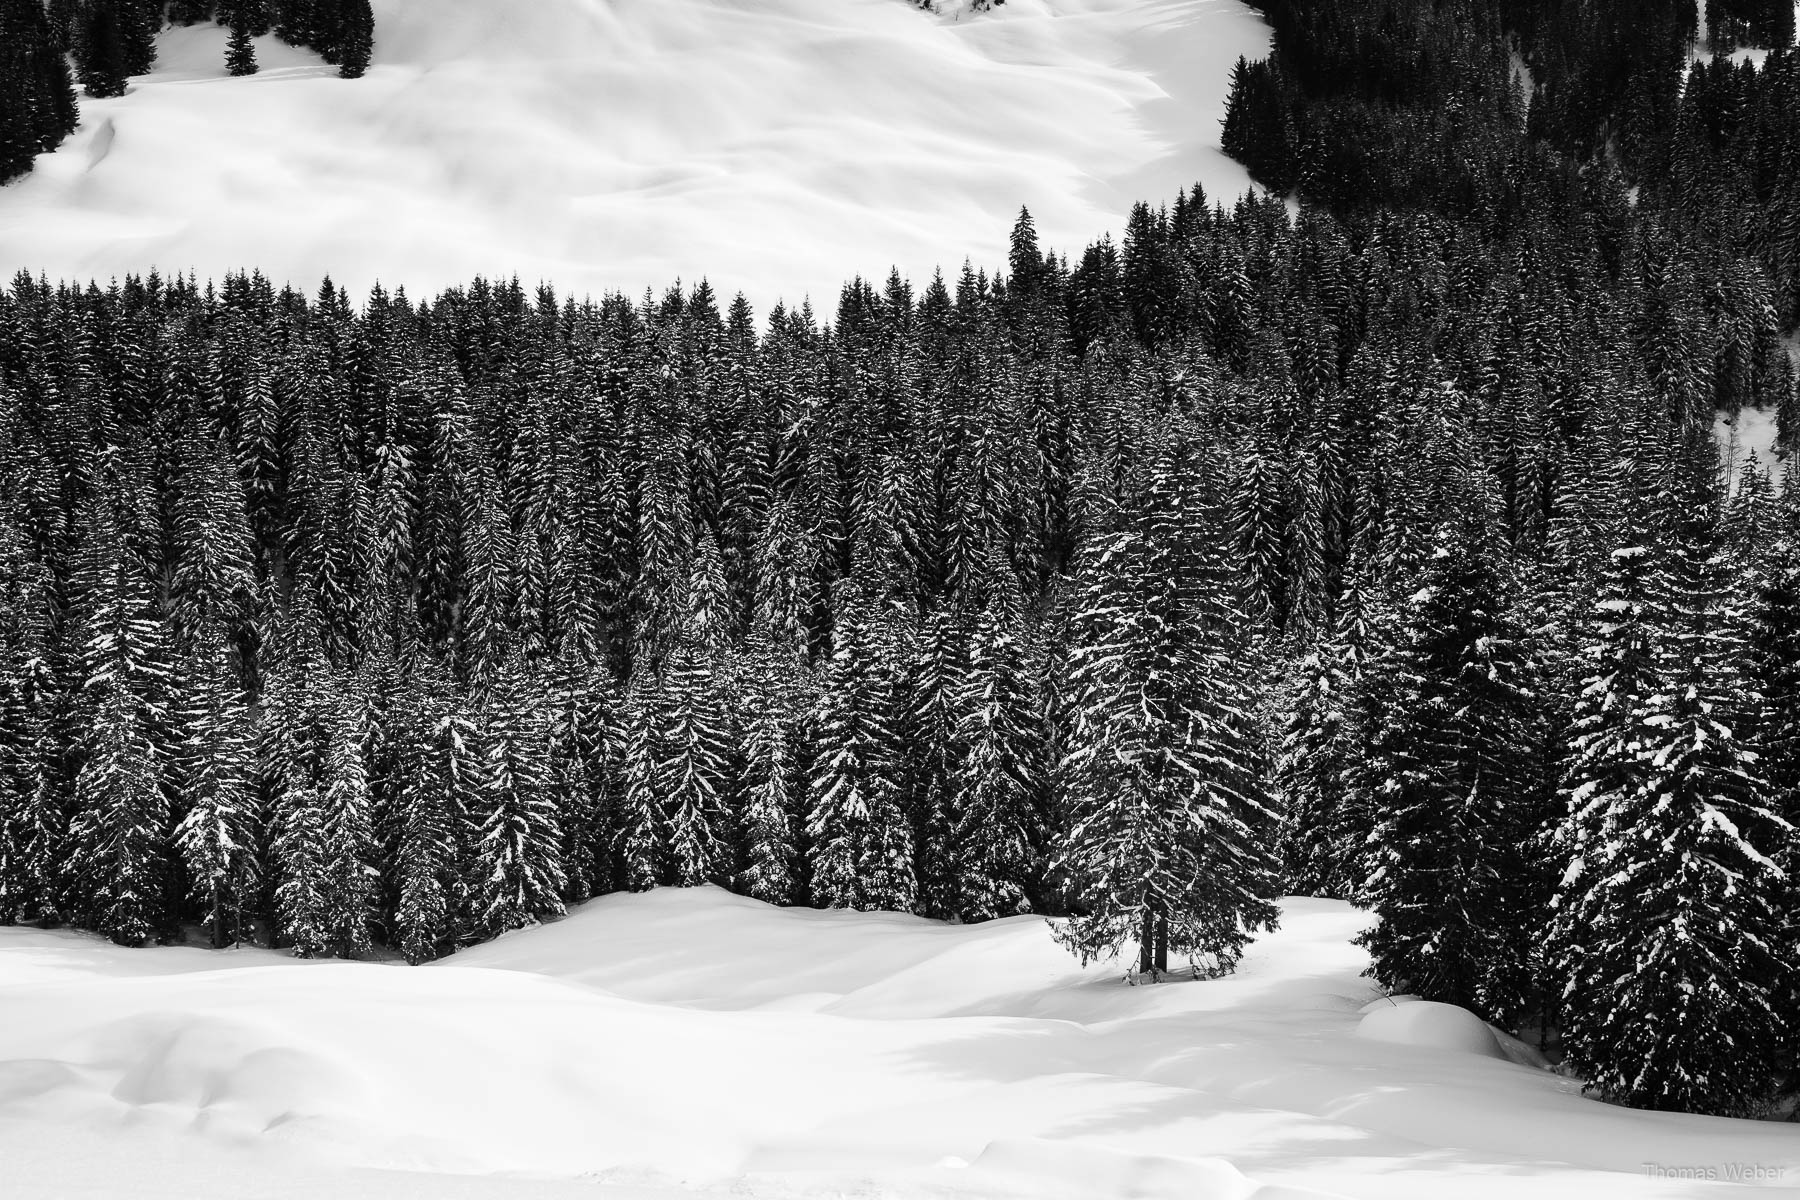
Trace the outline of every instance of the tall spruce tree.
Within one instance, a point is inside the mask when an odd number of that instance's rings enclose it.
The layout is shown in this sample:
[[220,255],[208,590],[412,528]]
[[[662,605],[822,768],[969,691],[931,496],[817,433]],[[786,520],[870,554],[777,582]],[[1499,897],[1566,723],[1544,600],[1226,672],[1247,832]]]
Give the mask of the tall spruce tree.
[[1570,1063],[1603,1097],[1636,1107],[1750,1116],[1771,1100],[1781,1052],[1788,1043],[1781,1008],[1794,993],[1795,963],[1780,909],[1788,885],[1772,855],[1793,830],[1768,808],[1752,754],[1736,732],[1748,706],[1738,669],[1744,632],[1729,559],[1702,515],[1690,513],[1667,561],[1641,545],[1616,550],[1596,609],[1591,674],[1578,709],[1573,759],[1566,784],[1568,813],[1556,836],[1566,860],[1550,931],[1550,967],[1562,990],[1562,1031]]
[[480,696],[477,720],[481,748],[480,779],[470,799],[479,822],[473,837],[469,898],[472,926],[481,936],[491,936],[563,914],[561,894],[565,884],[562,842],[555,806],[549,793],[549,738],[541,692],[518,664],[510,664],[497,681]]
[[242,77],[256,74],[259,69],[251,33],[250,19],[240,3],[235,8],[229,22],[230,30],[225,61],[228,74],[235,77]]
[[188,736],[176,755],[182,813],[175,837],[193,902],[197,905],[215,948],[250,938],[263,874],[259,851],[261,836],[254,790],[254,746],[251,719],[220,626],[210,624],[201,630],[193,653],[185,715]]
[[997,567],[991,569],[991,595],[971,638],[968,667],[956,698],[956,745],[961,757],[955,766],[950,789],[953,819],[947,851],[953,888],[950,911],[964,922],[1017,914],[1029,908],[1028,892],[1042,840],[1039,809],[1043,764],[1036,691],[1022,637],[1018,597],[1010,572]]
[[1275,926],[1276,876],[1271,843],[1275,814],[1265,789],[1240,638],[1247,622],[1231,589],[1218,506],[1202,492],[1204,468],[1190,449],[1170,442],[1153,458],[1145,496],[1127,529],[1099,538],[1087,552],[1069,667],[1070,714],[1062,781],[1070,814],[1053,866],[1073,880],[1080,907],[1056,935],[1085,961],[1114,954],[1135,940],[1139,972],[1154,979],[1167,972],[1171,953],[1187,958],[1197,974],[1232,971],[1255,931]]
[[66,813],[53,785],[53,681],[50,664],[53,605],[50,574],[35,560],[21,532],[0,514],[0,923],[57,920],[61,915],[62,878],[66,851]]
[[811,844],[810,885],[815,905],[870,910],[911,911],[919,891],[913,862],[914,832],[901,806],[894,688],[882,663],[875,615],[853,585],[840,588],[835,624],[833,653],[812,718],[813,761],[808,786],[807,836]]
[[1364,892],[1380,921],[1359,939],[1372,953],[1371,974],[1389,987],[1469,1008],[1495,1022],[1511,1026],[1537,1007],[1533,953],[1548,881],[1529,848],[1549,822],[1544,735],[1536,706],[1537,670],[1526,636],[1511,614],[1507,593],[1497,568],[1495,531],[1478,481],[1468,482],[1459,508],[1440,529],[1418,593],[1411,598],[1398,644],[1370,666],[1361,725],[1368,745],[1356,770],[1373,817],[1374,874]]

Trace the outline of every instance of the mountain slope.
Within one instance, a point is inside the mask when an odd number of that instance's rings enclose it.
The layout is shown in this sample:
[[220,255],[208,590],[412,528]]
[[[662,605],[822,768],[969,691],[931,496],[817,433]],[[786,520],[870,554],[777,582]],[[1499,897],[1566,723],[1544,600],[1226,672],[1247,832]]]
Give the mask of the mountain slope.
[[257,267],[309,289],[326,272],[358,294],[377,279],[419,295],[481,274],[549,280],[568,292],[637,291],[707,274],[723,295],[742,289],[762,308],[778,297],[829,302],[853,272],[883,277],[893,264],[921,282],[935,264],[1003,262],[1007,230],[1021,202],[1031,207],[1047,246],[1076,247],[1119,222],[1131,202],[1199,181],[1228,202],[1249,182],[1215,147],[1231,62],[1264,51],[1267,29],[1237,0],[1015,0],[986,14],[933,15],[896,0],[380,0],[374,65],[366,79],[346,82],[312,55],[260,38],[261,74],[237,80],[223,74],[224,30],[205,26],[165,32],[158,69],[118,100],[84,102],[82,129],[24,179],[0,190],[0,267],[76,277]]

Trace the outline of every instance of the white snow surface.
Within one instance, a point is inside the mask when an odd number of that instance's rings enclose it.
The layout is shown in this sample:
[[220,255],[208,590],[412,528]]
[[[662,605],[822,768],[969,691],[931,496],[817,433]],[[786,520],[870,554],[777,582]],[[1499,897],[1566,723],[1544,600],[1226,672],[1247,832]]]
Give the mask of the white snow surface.
[[[1280,931],[1259,939],[1230,978],[1127,987],[1117,963],[1079,968],[1035,917],[956,927],[898,915],[775,909],[709,888],[604,897],[554,924],[506,936],[434,966],[297,961],[263,950],[119,949],[85,934],[0,928],[0,1192],[10,1200],[361,1200],[375,1198],[672,1200],[677,1197],[1071,1200],[1317,1200],[1321,1197],[1618,1199],[1723,1194],[1800,1197],[1800,1136],[1792,1126],[1628,1111],[1583,1098],[1575,1081],[1497,1058],[1356,1036],[1373,993],[1351,940],[1368,916],[1336,901],[1287,899]],[[1667,1171],[1761,1169],[1757,1184],[1697,1183]]]
[[940,264],[952,281],[963,260],[1004,268],[1008,234],[1021,204],[1030,206],[1045,248],[1071,253],[1123,223],[1133,201],[1165,202],[1196,181],[1229,206],[1251,183],[1217,147],[1232,63],[1267,53],[1268,28],[1238,0],[1013,0],[988,12],[923,12],[906,0],[376,0],[375,64],[363,80],[342,80],[313,54],[258,38],[259,75],[235,80],[223,74],[224,31],[212,25],[164,32],[157,69],[116,100],[82,99],[83,126],[30,174],[0,190],[0,269],[80,279],[257,268],[310,292],[326,273],[358,298],[376,281],[419,297],[477,276],[551,282],[564,294],[640,293],[706,277],[725,298],[741,289],[760,310],[808,296],[827,313],[852,274],[883,281],[894,265],[921,287]]

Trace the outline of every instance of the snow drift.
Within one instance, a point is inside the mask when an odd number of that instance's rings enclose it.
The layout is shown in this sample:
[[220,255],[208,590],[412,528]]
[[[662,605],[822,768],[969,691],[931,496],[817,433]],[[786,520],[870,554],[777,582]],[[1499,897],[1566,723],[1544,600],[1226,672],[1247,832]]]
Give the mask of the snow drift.
[[1021,204],[1030,205],[1047,245],[1073,251],[1121,222],[1134,200],[1165,201],[1195,180],[1229,204],[1250,182],[1216,147],[1232,62],[1266,52],[1267,28],[1236,0],[1014,0],[989,12],[934,15],[897,0],[378,0],[375,64],[366,78],[346,82],[311,54],[259,38],[260,75],[235,80],[223,74],[224,30],[205,26],[165,32],[158,69],[117,100],[83,100],[83,127],[30,175],[0,190],[0,267],[87,279],[152,269],[210,275],[251,266],[310,291],[326,272],[360,296],[376,279],[416,296],[481,275],[550,281],[566,293],[638,292],[706,275],[725,297],[741,289],[764,311],[777,296],[829,306],[852,273],[883,279],[894,264],[922,285],[935,265],[1004,265],[1008,229]]
[[779,910],[708,888],[596,900],[557,924],[510,935],[434,966],[297,961],[264,951],[122,950],[81,934],[0,928],[0,1151],[11,1197],[575,1196],[606,1182],[610,1198],[666,1195],[1032,1197],[1040,1200],[1497,1196],[1648,1197],[1683,1194],[1680,1183],[1645,1178],[1643,1163],[1758,1162],[1800,1169],[1792,1127],[1633,1112],[1583,1099],[1573,1081],[1496,1058],[1357,1037],[1372,992],[1351,939],[1367,916],[1336,902],[1289,899],[1281,931],[1258,940],[1234,977],[1129,988],[1117,963],[1080,970],[1033,917],[956,927],[899,915]]

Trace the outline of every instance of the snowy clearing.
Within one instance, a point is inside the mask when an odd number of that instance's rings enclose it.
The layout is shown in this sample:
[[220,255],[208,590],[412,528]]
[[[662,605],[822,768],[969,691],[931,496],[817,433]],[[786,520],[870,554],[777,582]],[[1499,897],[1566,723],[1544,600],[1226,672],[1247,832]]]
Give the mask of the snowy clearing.
[[829,307],[852,273],[883,279],[894,264],[921,285],[935,266],[1004,265],[1008,231],[1021,203],[1031,207],[1045,245],[1075,253],[1106,230],[1119,230],[1134,200],[1166,201],[1197,180],[1227,204],[1249,187],[1248,177],[1216,147],[1232,63],[1266,53],[1268,28],[1237,0],[1014,0],[990,12],[934,15],[893,0],[376,0],[377,42],[369,76],[346,82],[310,53],[259,38],[260,75],[236,80],[224,75],[225,30],[208,26],[165,31],[158,69],[118,100],[83,100],[83,127],[29,175],[0,190],[0,265],[73,278],[254,268],[310,291],[326,272],[359,297],[377,280],[419,296],[481,274],[596,295],[708,278],[724,297],[742,289],[763,313],[777,297]]
[[474,1197],[873,1196],[1302,1200],[1309,1197],[1641,1197],[1718,1195],[1728,1185],[1654,1176],[1648,1170],[1765,1168],[1758,1195],[1800,1196],[1800,1136],[1792,1126],[1624,1111],[1581,1097],[1572,1081],[1488,1055],[1357,1036],[1375,992],[1358,974],[1365,958],[1347,943],[1367,918],[1336,901],[1287,900],[1283,930],[1256,943],[1235,976],[1216,981],[1125,987],[1115,966],[1078,970],[1035,917],[958,927],[893,915],[777,909],[708,889],[607,896],[554,925],[507,936],[432,967],[297,961],[264,951],[122,950],[83,934],[0,928],[0,1153],[11,1197]]

